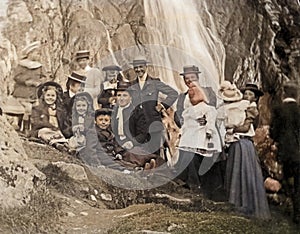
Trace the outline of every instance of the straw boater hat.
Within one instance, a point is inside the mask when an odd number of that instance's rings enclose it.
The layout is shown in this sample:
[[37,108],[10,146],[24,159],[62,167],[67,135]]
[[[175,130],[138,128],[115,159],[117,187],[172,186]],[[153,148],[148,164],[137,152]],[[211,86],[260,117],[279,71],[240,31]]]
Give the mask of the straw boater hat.
[[37,93],[37,97],[40,98],[42,95],[45,89],[45,88],[50,86],[54,88],[58,93],[61,96],[63,94],[63,90],[61,86],[57,83],[53,81],[48,81],[50,82],[46,82],[42,84],[38,87]]
[[95,112],[95,118],[96,118],[100,115],[107,115],[111,116],[112,112],[112,110],[108,108],[100,108],[102,109],[97,109]]
[[145,56],[138,56],[133,59],[133,62],[129,63],[134,66],[133,67],[140,65],[145,65],[149,64],[149,60],[148,62]]
[[86,79],[86,77],[79,74],[75,72],[72,72],[71,75],[68,76],[68,79],[71,79],[77,81],[81,83],[85,83]]
[[242,93],[245,93],[246,90],[250,90],[250,91],[254,92],[257,97],[263,96],[264,93],[260,90],[259,90],[258,86],[254,83],[246,83],[246,85],[240,89]]
[[33,42],[27,45],[22,49],[21,54],[22,58],[26,58],[27,57],[29,53],[38,48],[41,46],[41,42],[40,41],[36,41],[34,42]]
[[202,72],[198,70],[200,69],[196,66],[194,65],[190,65],[188,66],[184,66],[183,68],[183,72],[179,74],[182,76],[185,76],[187,74],[198,74]]
[[235,85],[228,81],[224,81],[221,85],[219,90],[218,93],[219,97],[225,101],[229,101],[231,102],[238,101],[242,100],[243,96],[243,95],[240,91]]
[[103,67],[102,71],[122,71],[121,67],[120,67],[116,65],[109,65],[111,66],[107,66]]
[[76,60],[83,58],[85,58],[89,59],[90,55],[90,52],[87,50],[81,50],[76,52],[76,57],[75,55]]

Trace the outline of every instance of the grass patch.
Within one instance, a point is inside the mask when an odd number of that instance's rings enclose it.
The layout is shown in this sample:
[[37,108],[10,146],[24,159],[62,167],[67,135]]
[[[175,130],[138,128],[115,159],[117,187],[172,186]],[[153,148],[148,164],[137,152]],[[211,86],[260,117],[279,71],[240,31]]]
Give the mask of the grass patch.
[[232,214],[229,214],[225,212],[184,212],[172,209],[162,205],[153,204],[153,206],[126,218],[121,221],[113,228],[107,232],[111,234],[124,233],[141,233],[142,230],[148,230],[161,232],[180,233],[209,233],[213,234],[222,233],[228,234],[239,233],[249,234],[258,233],[292,233],[298,233],[297,228],[282,220],[279,222],[275,221],[277,220],[267,221],[246,219],[246,218]]
[[52,194],[43,186],[41,186],[35,191],[31,194],[31,198],[30,202],[23,206],[18,208],[10,208],[8,209],[0,208],[0,233],[55,233],[59,232],[59,228],[58,223],[59,219],[63,213],[61,209],[62,205],[61,201]]

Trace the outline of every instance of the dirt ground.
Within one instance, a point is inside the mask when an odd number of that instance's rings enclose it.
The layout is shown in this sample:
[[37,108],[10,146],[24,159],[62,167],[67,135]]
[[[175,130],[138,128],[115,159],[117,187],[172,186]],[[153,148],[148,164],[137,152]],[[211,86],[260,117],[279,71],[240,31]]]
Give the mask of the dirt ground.
[[[283,208],[271,206],[272,220],[266,221],[248,219],[233,213],[230,206],[222,202],[215,202],[208,200],[197,194],[191,194],[187,189],[177,190],[173,188],[177,187],[174,182],[160,188],[146,191],[130,191],[113,187],[107,184],[87,171],[88,181],[84,182],[74,181],[65,174],[52,167],[45,167],[44,172],[48,178],[46,184],[47,188],[60,205],[59,218],[54,220],[49,219],[49,225],[42,229],[37,228],[34,232],[30,229],[13,229],[8,227],[0,229],[2,233],[8,233],[12,230],[21,230],[26,233],[299,233],[299,229],[291,221],[291,217],[286,214]],[[35,163],[61,161],[80,164],[79,160],[50,147],[23,139],[25,149],[31,161]],[[100,193],[112,195],[109,199],[100,199]],[[94,199],[90,199],[95,190],[98,192],[94,194]],[[14,223],[15,227],[23,223]],[[21,212],[26,213],[26,209]],[[55,225],[50,225],[52,221]]]

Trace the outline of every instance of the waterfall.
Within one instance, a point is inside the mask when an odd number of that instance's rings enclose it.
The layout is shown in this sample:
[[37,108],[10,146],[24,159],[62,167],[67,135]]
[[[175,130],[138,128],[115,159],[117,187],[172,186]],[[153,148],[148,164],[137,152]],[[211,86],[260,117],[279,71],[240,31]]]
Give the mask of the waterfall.
[[[149,33],[149,45],[147,45],[151,61],[155,68],[159,70],[159,76],[166,82],[170,84],[175,84],[180,90],[184,89],[181,78],[179,78],[178,73],[181,72],[184,65],[196,65],[201,69],[200,82],[202,86],[211,87],[216,91],[220,82],[224,79],[225,49],[216,32],[213,20],[204,1],[184,0],[144,0],[145,16],[145,23]],[[210,23],[210,28],[206,27],[203,22],[202,16]],[[198,9],[200,4],[205,11],[201,13]]]

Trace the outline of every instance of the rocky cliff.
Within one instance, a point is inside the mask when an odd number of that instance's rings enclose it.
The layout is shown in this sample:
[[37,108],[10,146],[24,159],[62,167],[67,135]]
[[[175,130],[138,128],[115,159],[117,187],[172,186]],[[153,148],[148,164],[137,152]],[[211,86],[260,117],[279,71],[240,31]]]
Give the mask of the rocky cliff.
[[282,82],[286,79],[299,79],[299,45],[300,37],[299,2],[290,0],[242,0],[226,2],[218,0],[206,1],[190,1],[179,2],[172,0],[163,1],[123,0],[114,1],[94,0],[44,0],[40,1],[26,0],[8,0],[6,16],[1,18],[2,27],[0,63],[1,87],[1,92],[5,94],[10,93],[13,85],[11,71],[17,63],[19,53],[26,43],[36,40],[41,40],[43,44],[43,63],[49,76],[64,85],[67,74],[76,67],[73,59],[76,49],[87,49],[91,50],[93,64],[99,67],[112,63],[121,65],[127,78],[132,78],[133,73],[128,62],[138,53],[143,53],[147,55],[155,68],[149,71],[154,75],[159,76],[168,83],[182,91],[184,87],[178,74],[186,63],[194,63],[200,66],[203,72],[203,85],[216,86],[223,79],[233,80],[240,86],[247,80],[255,81],[261,83],[263,90],[271,95],[263,103],[271,103],[279,93]]

